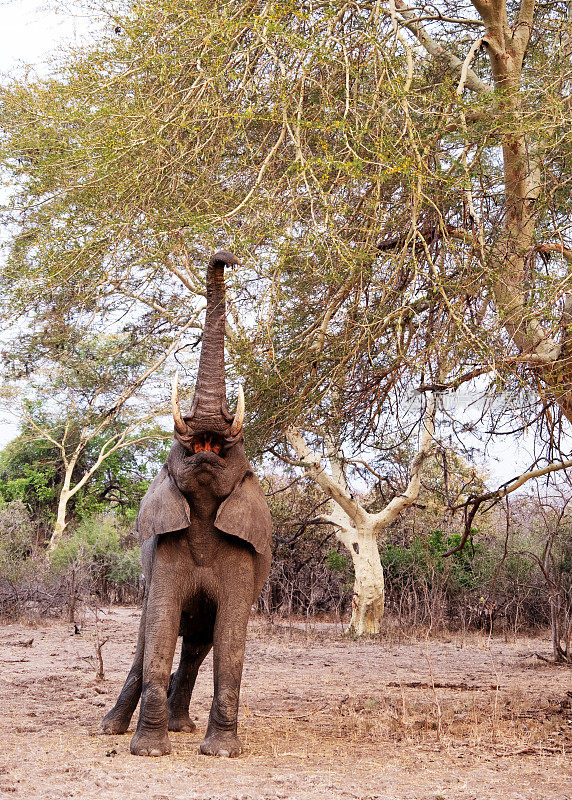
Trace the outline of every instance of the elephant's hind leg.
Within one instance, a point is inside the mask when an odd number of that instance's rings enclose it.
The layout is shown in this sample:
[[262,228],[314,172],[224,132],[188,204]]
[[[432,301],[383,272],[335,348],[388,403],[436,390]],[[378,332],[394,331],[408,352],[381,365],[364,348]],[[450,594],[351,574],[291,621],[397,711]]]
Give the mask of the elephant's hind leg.
[[168,736],[168,718],[167,691],[179,628],[181,613],[178,589],[178,582],[171,567],[167,573],[167,567],[155,560],[153,579],[150,589],[145,624],[145,650],[143,666],[143,687],[139,718],[135,733],[130,743],[130,750],[133,755],[148,756],[161,756],[172,752]]
[[177,670],[171,677],[168,692],[168,729],[172,731],[193,732],[196,727],[189,715],[189,704],[199,668],[212,646],[212,642],[206,643],[199,643],[191,637],[184,636],[182,645],[180,662]]
[[107,713],[102,722],[102,732],[106,734],[123,734],[128,730],[131,719],[139,701],[142,689],[142,680],[145,638],[146,599],[144,601],[136,649],[132,666],[114,707]]

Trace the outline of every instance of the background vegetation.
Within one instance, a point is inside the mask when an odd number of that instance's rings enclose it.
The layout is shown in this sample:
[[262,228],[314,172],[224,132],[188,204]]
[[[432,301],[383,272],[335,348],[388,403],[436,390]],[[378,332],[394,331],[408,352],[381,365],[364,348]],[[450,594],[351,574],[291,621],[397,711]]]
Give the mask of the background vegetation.
[[[378,543],[385,576],[387,624],[433,630],[479,628],[489,633],[502,630],[516,633],[550,625],[554,605],[563,623],[572,586],[572,519],[559,496],[550,502],[529,496],[506,508],[495,507],[473,531],[475,541],[460,552],[445,556],[461,540],[459,521],[439,498],[442,480],[435,469],[433,481],[427,481],[415,506],[394,523]],[[124,450],[116,475],[111,465],[71,507],[67,533],[46,560],[44,534],[54,516],[55,463],[37,443],[21,437],[7,447],[2,455],[0,523],[0,613],[3,617],[56,615],[75,620],[79,603],[133,603],[141,600],[140,550],[133,530],[137,507],[163,452],[149,449],[144,467],[137,466],[137,453]],[[315,523],[316,507],[324,502],[317,489],[307,478],[268,473],[263,481],[275,524],[272,574],[258,602],[258,610],[270,616],[347,620],[351,610],[354,576],[351,557],[336,539],[334,527]],[[47,457],[16,481],[9,469],[28,447],[35,458],[39,449]],[[365,500],[374,506],[381,501],[374,490]]]

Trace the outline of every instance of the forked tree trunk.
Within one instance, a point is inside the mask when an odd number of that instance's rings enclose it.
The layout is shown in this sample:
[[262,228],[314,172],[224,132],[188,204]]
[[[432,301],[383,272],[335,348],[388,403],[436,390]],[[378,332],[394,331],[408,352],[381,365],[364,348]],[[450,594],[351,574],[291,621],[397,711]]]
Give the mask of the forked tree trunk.
[[[465,88],[481,95],[492,112],[509,115],[499,135],[504,176],[504,206],[501,225],[492,225],[487,247],[484,226],[474,219],[480,228],[480,235],[468,234],[466,229],[457,232],[480,256],[487,286],[491,288],[499,320],[521,354],[521,360],[530,366],[530,376],[536,390],[554,398],[568,421],[572,420],[572,335],[566,333],[561,342],[528,305],[530,260],[534,251],[559,253],[572,263],[572,252],[561,242],[538,242],[536,238],[538,226],[538,202],[542,188],[541,163],[544,131],[531,129],[530,122],[522,113],[522,76],[524,59],[532,34],[539,35],[535,28],[535,0],[525,0],[509,5],[506,0],[471,0],[483,23],[484,31],[470,50],[464,63],[433,38],[415,8],[402,0],[395,0],[395,7],[400,16],[396,23],[405,28],[452,79],[459,82],[457,93],[462,94]],[[487,97],[491,88],[480,79],[469,65],[481,45],[488,54],[495,93]],[[477,112],[476,119],[481,119],[485,112]]]
[[384,576],[377,541],[378,535],[390,525],[403,510],[411,506],[419,496],[423,465],[433,449],[434,440],[435,398],[432,394],[427,397],[427,405],[422,422],[419,449],[412,463],[410,479],[404,492],[391,500],[381,512],[369,513],[358,501],[350,490],[343,466],[344,458],[327,434],[324,438],[328,446],[329,473],[324,469],[321,458],[310,451],[300,432],[291,426],[286,432],[287,439],[299,458],[299,464],[334,502],[331,513],[321,516],[321,521],[331,523],[334,527],[336,537],[346,547],[352,558],[355,574],[350,631],[356,635],[378,634],[381,629],[385,601]]
[[489,56],[495,90],[500,94],[499,107],[513,116],[502,139],[505,205],[503,219],[503,228],[484,259],[499,316],[508,334],[530,364],[534,383],[542,390],[541,381],[556,400],[566,418],[572,422],[572,359],[568,342],[558,342],[527,306],[528,278],[528,262],[535,246],[535,236],[538,220],[537,202],[542,188],[539,158],[534,138],[543,134],[525,133],[527,126],[522,119],[522,72],[524,59],[534,25],[535,0],[522,0],[514,20],[509,20],[506,0],[471,0],[484,22],[485,34],[482,38]]

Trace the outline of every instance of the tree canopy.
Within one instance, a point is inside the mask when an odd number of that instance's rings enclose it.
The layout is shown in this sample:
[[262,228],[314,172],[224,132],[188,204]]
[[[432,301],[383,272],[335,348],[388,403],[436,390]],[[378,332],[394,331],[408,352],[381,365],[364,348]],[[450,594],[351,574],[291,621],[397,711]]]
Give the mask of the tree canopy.
[[324,2],[173,2],[157,0],[110,8],[110,25],[98,43],[68,54],[50,79],[17,79],[3,91],[4,160],[17,184],[11,205],[15,234],[2,285],[12,307],[35,308],[51,317],[60,303],[79,311],[104,308],[153,333],[161,325],[177,330],[191,319],[204,288],[199,270],[210,249],[232,248],[246,265],[235,277],[231,321],[238,371],[249,374],[253,402],[272,429],[290,417],[330,415],[332,388],[354,428],[379,416],[390,394],[411,381],[455,387],[468,377],[487,373],[494,384],[534,386],[544,415],[554,398],[568,415],[566,320],[562,317],[570,249],[570,22],[566,3],[507,5],[501,0],[457,6]]

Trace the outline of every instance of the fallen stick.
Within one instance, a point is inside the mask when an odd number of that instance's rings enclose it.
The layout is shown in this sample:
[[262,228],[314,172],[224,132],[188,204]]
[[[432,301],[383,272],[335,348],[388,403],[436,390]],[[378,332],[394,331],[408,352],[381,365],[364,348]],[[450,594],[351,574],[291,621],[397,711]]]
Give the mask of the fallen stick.
[[438,682],[430,683],[421,681],[405,682],[400,682],[394,681],[386,684],[391,687],[398,687],[431,689],[435,688],[460,690],[465,691],[491,690],[496,690],[500,687],[496,684],[482,685],[470,685],[466,683],[452,683]]

